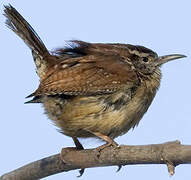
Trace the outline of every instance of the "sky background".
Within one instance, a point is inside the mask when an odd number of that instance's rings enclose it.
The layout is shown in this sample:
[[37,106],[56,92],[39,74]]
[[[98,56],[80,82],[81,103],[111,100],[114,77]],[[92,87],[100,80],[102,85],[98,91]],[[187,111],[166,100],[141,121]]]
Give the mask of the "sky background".
[[[65,45],[65,40],[76,39],[92,42],[113,42],[135,44],[143,45],[155,51],[160,55],[164,55],[174,53],[179,53],[187,55],[189,57],[165,64],[162,68],[162,72],[163,76],[160,88],[152,104],[136,129],[116,139],[119,144],[138,145],[156,143],[161,143],[178,139],[184,144],[191,144],[191,120],[190,116],[191,108],[191,85],[190,81],[191,73],[191,8],[191,0],[162,0],[158,1],[148,0],[98,0],[94,1],[86,0],[56,0],[52,1],[38,0],[2,0],[0,16],[0,47],[1,51],[0,56],[1,67],[0,74],[0,101],[1,99],[0,108],[0,140],[1,144],[0,153],[0,175],[10,171],[31,162],[60,152],[63,147],[73,146],[72,139],[57,132],[56,128],[46,116],[40,104],[24,104],[26,96],[32,93],[38,86],[39,80],[35,72],[35,68],[30,51],[23,41],[4,25],[5,18],[2,16],[3,10],[2,4],[6,4],[11,3],[27,20],[33,27],[50,50]],[[167,169],[165,165],[135,165],[123,167],[119,173],[115,173],[117,167],[92,168],[85,171],[84,175],[80,179],[84,180],[111,179],[152,179],[159,180],[170,179]],[[171,179],[176,180],[191,179],[190,165],[181,165],[176,168],[176,173]],[[46,180],[75,179],[78,174],[77,170],[68,172],[62,173],[45,178]],[[83,145],[87,148],[97,147],[101,144],[96,140],[82,140]]]

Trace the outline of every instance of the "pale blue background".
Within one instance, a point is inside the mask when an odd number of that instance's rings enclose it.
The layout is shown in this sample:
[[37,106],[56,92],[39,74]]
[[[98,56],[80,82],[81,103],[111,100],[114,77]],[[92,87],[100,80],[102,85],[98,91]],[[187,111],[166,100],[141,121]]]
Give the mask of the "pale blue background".
[[[88,0],[56,0],[52,1],[38,0],[3,0],[3,4],[11,3],[30,23],[50,50],[64,45],[65,40],[74,39],[78,39],[91,42],[113,42],[137,44],[143,45],[152,49],[162,55],[173,53],[182,53],[189,57],[166,64],[162,69],[163,77],[161,86],[156,97],[149,110],[136,129],[121,137],[115,140],[120,144],[132,144],[136,145],[140,144],[161,143],[178,139],[184,144],[191,144],[191,120],[190,116],[191,106],[191,63],[190,59],[191,55],[191,0],[160,0],[156,1],[152,0],[98,0],[94,1]],[[1,26],[0,31],[0,96],[0,143],[0,174],[10,171],[32,161],[60,152],[62,147],[73,146],[71,139],[57,132],[55,127],[47,118],[40,104],[32,104],[24,105],[25,97],[34,91],[38,85],[38,78],[35,72],[35,67],[32,59],[30,50],[15,34],[5,27],[4,22],[5,18],[0,15],[0,22]],[[119,173],[115,173],[117,167],[95,168],[87,169],[81,180],[108,179],[112,180],[117,179],[154,179],[159,180],[170,179],[165,165],[136,165],[134,166],[125,166]],[[176,180],[191,179],[191,165],[181,165],[176,168],[176,173],[171,179]],[[47,180],[76,179],[77,171],[70,171],[45,178]],[[97,141],[87,140],[82,142],[87,147],[95,147],[101,144]],[[1,4],[1,14],[3,9]]]

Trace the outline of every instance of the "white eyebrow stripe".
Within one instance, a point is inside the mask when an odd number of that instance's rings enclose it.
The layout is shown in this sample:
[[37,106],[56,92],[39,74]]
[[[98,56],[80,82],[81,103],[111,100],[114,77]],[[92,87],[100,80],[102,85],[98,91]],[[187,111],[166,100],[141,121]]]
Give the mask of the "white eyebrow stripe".
[[136,50],[130,50],[128,51],[132,54],[134,54],[140,57],[146,57],[150,55],[148,53],[140,52]]

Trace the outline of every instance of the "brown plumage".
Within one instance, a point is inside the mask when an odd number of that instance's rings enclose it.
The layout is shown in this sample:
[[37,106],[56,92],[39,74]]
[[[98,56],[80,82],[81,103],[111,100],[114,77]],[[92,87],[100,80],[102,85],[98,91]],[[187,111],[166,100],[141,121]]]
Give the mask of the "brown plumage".
[[76,145],[79,137],[98,137],[110,144],[115,144],[112,139],[127,132],[130,128],[134,128],[139,122],[142,117],[149,107],[153,99],[160,84],[161,75],[160,70],[160,66],[164,63],[174,59],[185,57],[184,55],[175,54],[166,56],[159,57],[156,53],[149,49],[142,46],[137,46],[126,44],[113,44],[89,43],[81,41],[71,41],[71,47],[59,49],[52,54],[48,51],[43,43],[36,33],[21,15],[11,6],[5,6],[5,15],[7,18],[6,24],[19,36],[20,36],[31,49],[40,79],[40,84],[37,90],[27,97],[34,97],[30,102],[38,102],[42,103],[48,116],[60,129],[62,133],[73,138]]

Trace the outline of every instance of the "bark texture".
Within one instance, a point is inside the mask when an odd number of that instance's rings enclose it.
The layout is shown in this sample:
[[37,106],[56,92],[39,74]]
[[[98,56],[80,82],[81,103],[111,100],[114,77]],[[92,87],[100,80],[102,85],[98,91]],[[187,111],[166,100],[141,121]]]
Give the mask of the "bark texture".
[[74,148],[63,148],[62,153],[62,158],[64,158],[64,162],[60,159],[60,154],[58,154],[33,162],[11,172],[7,173],[0,177],[0,180],[35,180],[52,175],[57,173],[71,171],[71,170],[87,168],[95,167],[112,166],[143,164],[167,164],[168,172],[173,176],[175,167],[180,164],[191,164],[191,145],[181,145],[179,141],[174,141],[161,144],[141,145],[136,146],[132,146],[124,145],[117,148],[111,147],[107,147],[101,150],[97,148],[98,149],[93,149],[77,150]]

